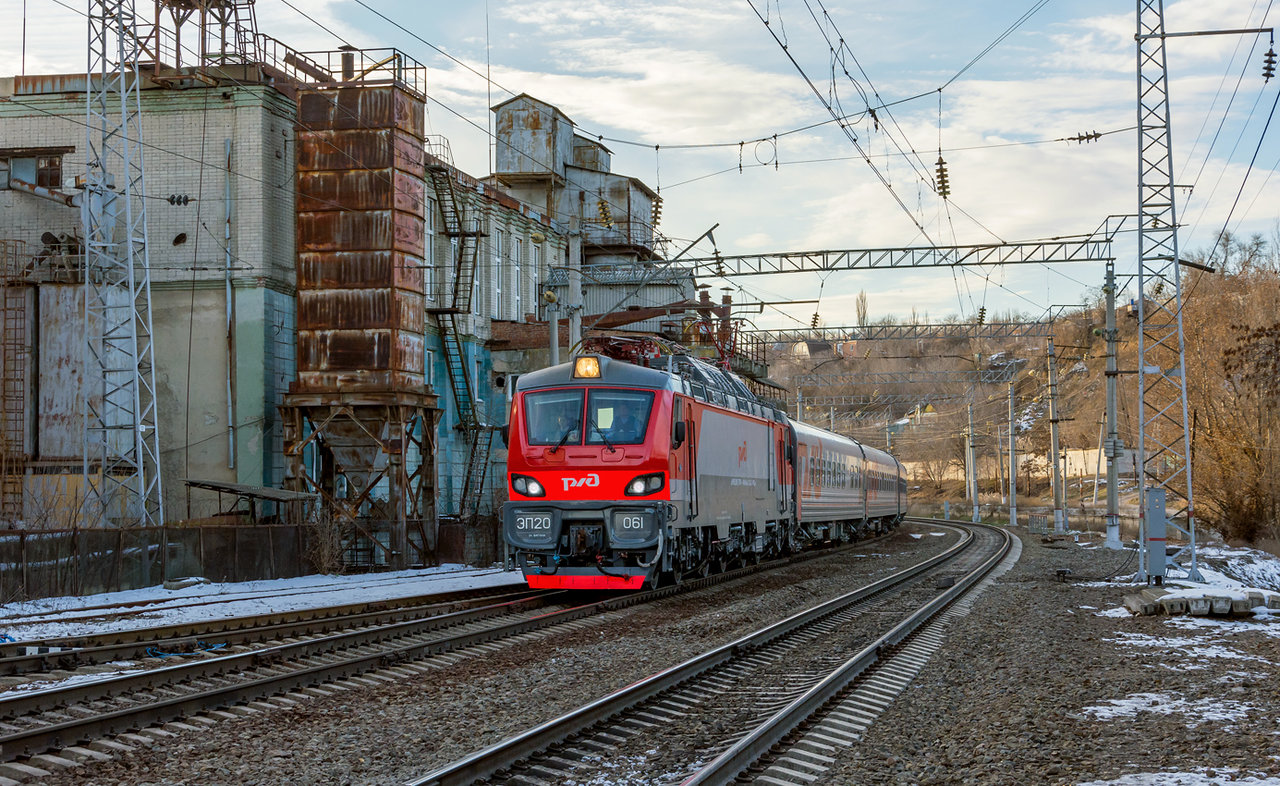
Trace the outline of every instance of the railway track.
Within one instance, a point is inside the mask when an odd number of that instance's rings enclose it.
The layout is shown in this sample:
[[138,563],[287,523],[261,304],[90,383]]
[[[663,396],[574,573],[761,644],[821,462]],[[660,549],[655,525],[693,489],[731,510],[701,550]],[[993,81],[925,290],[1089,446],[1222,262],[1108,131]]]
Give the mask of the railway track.
[[774,784],[822,782],[822,776],[842,746],[852,744],[924,664],[950,618],[963,611],[977,585],[1008,556],[1014,540],[1004,531],[983,527],[964,527],[965,537],[945,553],[705,653],[411,782],[414,786],[477,783],[553,784],[579,781],[607,772],[610,782],[682,782],[688,784],[730,783],[738,780]]
[[873,544],[874,539],[851,546],[801,554],[765,565],[751,566],[672,587],[546,610],[550,595],[541,594],[432,617],[390,622],[298,640],[286,640],[240,653],[206,657],[146,671],[113,675],[94,681],[4,695],[0,700],[0,762],[20,761],[91,741],[187,719],[187,726],[225,716],[225,711],[245,705],[264,707],[259,701],[273,697],[286,703],[305,698],[324,684],[371,674],[374,680],[391,681],[449,664],[462,654],[488,651],[497,642],[520,643],[598,615],[606,615],[625,607],[739,578],[771,567],[832,556]]
[[525,600],[553,597],[553,593],[508,586],[500,589],[465,590],[318,608],[119,630],[92,636],[62,637],[0,644],[0,676],[30,675],[55,670],[69,670],[88,665],[160,656],[198,654],[216,645],[224,648],[437,616],[464,610]]

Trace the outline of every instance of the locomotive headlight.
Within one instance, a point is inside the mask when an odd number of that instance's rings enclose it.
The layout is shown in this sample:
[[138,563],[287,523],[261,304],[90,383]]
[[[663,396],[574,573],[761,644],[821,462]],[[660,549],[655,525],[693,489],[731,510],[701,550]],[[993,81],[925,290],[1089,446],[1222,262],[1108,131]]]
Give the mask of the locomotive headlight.
[[532,497],[540,497],[545,496],[545,489],[540,482],[531,477],[513,473],[511,483],[513,490],[522,495]]
[[624,493],[629,496],[641,496],[654,493],[663,489],[664,485],[664,477],[663,473],[651,473],[634,478],[626,484]]

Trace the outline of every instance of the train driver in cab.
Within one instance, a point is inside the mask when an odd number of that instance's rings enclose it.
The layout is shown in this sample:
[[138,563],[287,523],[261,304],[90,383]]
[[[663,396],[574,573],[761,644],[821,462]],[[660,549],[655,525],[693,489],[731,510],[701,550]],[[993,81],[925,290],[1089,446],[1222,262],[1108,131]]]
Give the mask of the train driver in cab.
[[632,403],[626,400],[621,400],[618,405],[609,430],[609,436],[613,442],[622,443],[635,443],[640,442],[643,436],[643,426],[635,415]]

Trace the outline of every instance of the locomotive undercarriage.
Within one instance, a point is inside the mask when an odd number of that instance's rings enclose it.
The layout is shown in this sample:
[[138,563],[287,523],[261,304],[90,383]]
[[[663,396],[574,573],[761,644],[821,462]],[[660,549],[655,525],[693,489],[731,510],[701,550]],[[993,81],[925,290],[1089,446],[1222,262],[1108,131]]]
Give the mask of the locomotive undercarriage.
[[[748,522],[730,525],[722,531],[716,526],[674,526],[662,521],[669,509],[664,505],[653,505],[641,511],[651,514],[656,525],[656,539],[649,537],[631,547],[618,541],[608,528],[617,510],[607,505],[580,503],[559,513],[543,546],[529,543],[516,551],[517,562],[531,582],[540,577],[557,586],[637,589],[643,584],[676,584],[799,551],[806,545],[826,543],[842,544],[888,531],[899,523],[893,518],[810,523],[801,525],[785,520],[763,523]],[[522,504],[519,509],[511,508],[504,517],[509,533],[522,519],[539,514],[527,514]]]

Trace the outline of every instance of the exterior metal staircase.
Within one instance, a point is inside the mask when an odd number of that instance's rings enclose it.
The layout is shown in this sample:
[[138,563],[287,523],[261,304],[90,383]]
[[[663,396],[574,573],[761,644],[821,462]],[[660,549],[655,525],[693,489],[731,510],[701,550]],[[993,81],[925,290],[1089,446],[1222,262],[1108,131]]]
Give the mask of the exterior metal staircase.
[[444,300],[448,306],[428,310],[437,320],[441,333],[441,343],[453,399],[457,409],[459,425],[468,435],[468,456],[459,513],[461,522],[470,523],[478,511],[488,463],[493,427],[484,422],[483,414],[475,406],[474,384],[463,349],[460,325],[470,310],[476,274],[479,240],[484,235],[475,219],[469,218],[458,194],[447,147],[439,146],[434,160],[429,160],[426,165],[443,223],[443,234],[456,242],[452,291]]

